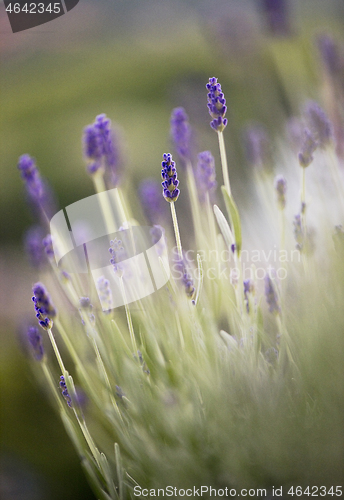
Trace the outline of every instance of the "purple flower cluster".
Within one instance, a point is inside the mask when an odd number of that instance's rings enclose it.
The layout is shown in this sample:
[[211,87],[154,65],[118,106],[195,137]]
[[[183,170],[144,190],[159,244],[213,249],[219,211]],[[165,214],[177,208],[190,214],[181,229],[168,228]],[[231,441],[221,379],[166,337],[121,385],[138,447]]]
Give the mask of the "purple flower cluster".
[[38,268],[46,263],[46,259],[42,242],[43,236],[43,232],[40,226],[34,226],[27,230],[24,236],[24,249],[28,256],[31,263],[34,267]]
[[113,306],[112,294],[109,281],[103,276],[101,276],[97,281],[97,289],[100,301],[104,310],[106,307],[105,313],[108,314],[110,313]]
[[243,283],[244,287],[244,298],[245,300],[247,313],[251,312],[250,311],[249,304],[249,294],[254,294],[255,290],[254,282],[252,280],[248,279],[246,281],[245,279]]
[[161,196],[161,189],[160,184],[156,181],[149,179],[143,181],[140,185],[139,189],[139,193],[140,199],[146,215],[150,222],[153,223],[162,219],[166,211],[166,206]]
[[300,151],[298,155],[298,159],[301,167],[305,168],[309,166],[312,162],[314,158],[313,154],[316,149],[318,145],[312,134],[309,129],[304,129],[304,135],[303,140]]
[[227,120],[228,119],[224,118],[227,110],[226,101],[223,93],[221,88],[221,84],[217,83],[217,78],[212,77],[206,85],[208,92],[207,96],[208,102],[207,106],[208,106],[209,113],[213,120],[209,123],[213,129],[218,132],[222,132],[227,124]]
[[60,380],[59,384],[62,391],[62,394],[67,403],[67,404],[71,409],[72,407],[72,400],[69,394],[65,380],[64,376],[60,376]]
[[280,309],[278,297],[275,287],[272,280],[268,274],[267,274],[265,278],[265,292],[266,300],[269,306],[269,312],[272,313],[276,313],[276,314],[280,313]]
[[214,159],[210,151],[205,151],[198,154],[198,160],[196,170],[196,181],[198,194],[201,201],[204,202],[206,198],[206,193],[209,193],[209,195],[215,191],[217,186],[216,178],[215,163]]
[[49,259],[52,259],[54,256],[54,251],[53,247],[52,238],[50,234],[48,234],[42,241],[45,252]]
[[295,215],[293,223],[294,227],[294,235],[296,243],[296,248],[300,251],[302,250],[304,243],[304,234],[301,216],[302,215],[298,214],[296,215]]
[[96,117],[95,122],[84,129],[84,153],[89,162],[87,169],[90,174],[94,174],[101,169],[104,171],[107,170],[111,171],[115,180],[116,176],[116,169],[118,165],[118,149],[116,146],[116,142],[114,133],[111,127],[111,120],[107,118],[105,114],[101,114]]
[[309,101],[306,105],[305,114],[309,127],[317,142],[320,148],[324,148],[332,142],[333,136],[333,128],[331,123],[323,109],[314,101]]
[[163,195],[166,201],[170,202],[170,203],[175,201],[179,198],[180,190],[178,189],[179,181],[177,178],[177,169],[176,171],[175,163],[172,159],[172,155],[168,153],[163,155],[162,167],[161,174],[163,180],[162,184],[163,188]]
[[36,314],[39,324],[43,329],[47,330],[52,328],[53,323],[52,319],[56,316],[57,312],[51,301],[50,297],[43,284],[38,282],[34,285],[32,289],[34,294],[32,300],[34,303]]
[[191,147],[192,131],[190,126],[188,117],[183,107],[177,107],[172,112],[170,123],[171,127],[171,136],[178,155],[180,159],[184,164],[191,159]]
[[280,175],[275,177],[275,188],[277,196],[277,202],[280,209],[282,210],[284,209],[286,204],[286,200],[287,182],[284,176]]
[[37,327],[32,326],[28,328],[27,332],[27,336],[30,344],[32,348],[34,357],[36,361],[41,361],[44,355],[44,351],[42,341],[42,336],[41,336]]
[[114,270],[116,274],[123,275],[123,264],[122,266],[121,262],[126,259],[126,253],[124,247],[122,246],[122,242],[120,239],[114,238],[116,239],[110,241],[110,245],[109,252],[111,255],[110,263],[112,264]]
[[322,61],[329,75],[336,76],[340,72],[341,68],[341,60],[339,52],[338,47],[332,37],[326,34],[318,36],[317,43],[319,49]]

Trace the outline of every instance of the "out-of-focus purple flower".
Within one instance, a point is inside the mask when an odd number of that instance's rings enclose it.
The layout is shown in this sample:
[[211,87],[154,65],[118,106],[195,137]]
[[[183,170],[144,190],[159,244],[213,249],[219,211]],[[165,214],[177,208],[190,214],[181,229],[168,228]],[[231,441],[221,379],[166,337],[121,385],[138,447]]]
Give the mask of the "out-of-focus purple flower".
[[205,151],[198,154],[198,160],[196,170],[196,182],[198,194],[201,201],[204,202],[206,198],[206,193],[209,193],[209,197],[216,189],[217,185],[216,179],[215,162],[213,157],[210,151]]
[[117,184],[118,178],[119,154],[118,146],[116,137],[111,127],[111,120],[107,118],[105,114],[101,114],[96,117],[95,122],[84,129],[84,135],[83,139],[84,145],[84,153],[89,163],[87,169],[90,174],[94,174],[100,170],[111,174],[111,179],[113,184]]
[[171,202],[175,202],[178,198],[181,191],[178,189],[179,181],[177,178],[177,169],[176,171],[175,163],[172,159],[172,155],[168,153],[163,155],[162,167],[161,174],[163,180],[162,184],[163,188],[163,195],[166,201]]
[[305,114],[309,127],[315,138],[318,143],[319,147],[323,148],[329,145],[333,138],[333,128],[331,123],[323,109],[314,101],[309,101],[306,105],[305,110]]
[[284,176],[283,175],[279,175],[275,177],[275,181],[274,182],[277,198],[277,202],[280,209],[282,210],[284,209],[286,204],[286,200],[287,182]]
[[188,117],[183,107],[179,107],[172,110],[170,124],[171,128],[170,131],[173,142],[177,153],[183,165],[185,165],[187,161],[191,161],[191,149],[192,131],[190,126]]
[[259,124],[255,124],[246,128],[243,133],[244,147],[247,160],[250,164],[256,168],[268,168],[271,163],[271,158],[270,143],[268,134],[264,126]]
[[296,248],[301,251],[303,247],[304,243],[304,234],[301,216],[302,215],[298,214],[296,215],[295,215],[293,223],[294,227],[294,235],[296,243]]
[[178,278],[179,278],[182,285],[188,298],[193,299],[194,299],[195,293],[196,292],[192,276],[191,275],[188,271],[187,269],[185,257],[183,257],[183,259],[178,258],[174,266],[174,270],[178,273]]
[[287,120],[286,129],[287,137],[293,150],[298,153],[301,147],[302,143],[302,138],[304,131],[305,126],[301,119],[296,117],[292,117]]
[[60,376],[60,380],[59,384],[62,391],[62,394],[67,403],[67,404],[71,409],[72,407],[72,400],[69,394],[65,380],[64,376]]
[[106,314],[110,313],[113,306],[113,301],[112,294],[109,281],[103,276],[101,276],[97,281],[97,289],[98,293],[103,309]]
[[39,332],[38,328],[34,326],[32,326],[28,328],[27,332],[27,336],[30,344],[32,348],[33,355],[36,361],[41,361],[44,355],[44,351],[42,341],[42,337]]
[[53,323],[52,319],[57,315],[56,310],[50,298],[50,297],[43,284],[38,282],[34,285],[32,289],[34,294],[32,300],[34,303],[36,314],[39,324],[43,329],[47,330],[52,328]]
[[303,140],[300,151],[298,155],[299,165],[304,168],[308,167],[312,162],[314,158],[313,154],[316,149],[318,145],[313,135],[309,129],[305,129],[304,132]]
[[255,292],[255,286],[253,281],[249,279],[246,280],[245,279],[243,283],[244,287],[244,297],[246,305],[246,309],[248,313],[250,312],[249,309],[249,297],[250,293],[252,296]]
[[18,169],[20,170],[21,176],[24,182],[29,205],[31,206],[34,213],[40,215],[43,210],[49,218],[51,216],[56,212],[56,203],[54,194],[51,188],[45,179],[42,179],[34,159],[29,154],[23,154],[18,161]]
[[89,297],[81,297],[79,300],[80,307],[83,309],[93,310],[92,309],[93,307],[90,301]]
[[336,76],[340,71],[341,67],[341,63],[340,56],[337,45],[331,36],[327,34],[321,34],[317,39],[317,43],[320,53],[323,64],[328,74],[332,76]]
[[115,238],[115,239],[110,241],[110,245],[109,252],[111,256],[110,262],[112,265],[115,272],[116,273],[120,276],[122,276],[124,271],[124,264],[122,264],[122,260],[123,262],[127,257],[126,251],[125,250],[120,239]]
[[42,228],[39,226],[33,226],[27,230],[24,236],[24,247],[25,251],[29,258],[30,262],[34,267],[39,268],[43,266],[46,262],[46,257],[44,252],[44,248],[42,243],[43,233],[44,235]]
[[274,34],[281,35],[288,34],[290,30],[289,25],[288,11],[287,4],[287,0],[262,0],[262,7],[266,15],[270,31]]
[[268,273],[265,277],[265,292],[266,300],[269,306],[269,311],[272,313],[278,314],[280,311],[278,296],[273,282]]
[[208,92],[207,96],[208,104],[207,104],[210,116],[214,119],[209,123],[213,129],[218,132],[222,132],[227,125],[227,120],[228,119],[224,118],[227,110],[226,100],[222,91],[220,83],[217,83],[217,78],[211,77],[206,85]]
[[53,259],[54,257],[54,251],[53,247],[52,238],[50,234],[49,234],[44,238],[43,238],[42,242],[45,252],[49,259]]
[[151,223],[157,222],[164,218],[166,214],[166,205],[161,197],[161,185],[156,180],[147,179],[142,181],[139,187],[139,195],[145,214]]

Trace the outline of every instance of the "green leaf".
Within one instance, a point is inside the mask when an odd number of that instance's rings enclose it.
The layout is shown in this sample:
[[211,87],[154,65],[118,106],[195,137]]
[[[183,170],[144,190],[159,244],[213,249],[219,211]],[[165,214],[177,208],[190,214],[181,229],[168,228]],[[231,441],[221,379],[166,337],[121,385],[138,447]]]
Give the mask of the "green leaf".
[[225,217],[222,212],[218,207],[217,205],[214,205],[214,213],[218,224],[226,244],[230,249],[231,245],[235,243],[234,235],[233,234]]
[[225,186],[222,186],[221,188],[226,206],[227,210],[230,220],[231,226],[232,226],[235,238],[236,250],[239,258],[240,254],[242,245],[242,240],[241,225],[239,213],[236,205],[232,196],[230,196]]

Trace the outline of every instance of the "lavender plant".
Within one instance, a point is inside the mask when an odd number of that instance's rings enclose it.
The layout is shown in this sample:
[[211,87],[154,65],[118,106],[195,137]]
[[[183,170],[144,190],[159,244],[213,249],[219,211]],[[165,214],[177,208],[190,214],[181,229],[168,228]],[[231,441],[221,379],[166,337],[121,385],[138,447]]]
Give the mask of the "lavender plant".
[[[211,127],[218,134],[223,180],[221,191],[227,216],[209,200],[216,187],[214,158],[209,151],[199,153],[197,166],[193,165],[189,149],[190,127],[183,109],[175,109],[172,121],[173,137],[185,169],[180,173],[184,189],[189,191],[193,226],[193,248],[182,247],[176,207],[180,192],[176,166],[171,154],[164,154],[161,171],[163,192],[150,180],[140,188],[140,195],[152,228],[149,233],[154,244],[169,231],[170,222],[161,215],[161,199],[169,202],[175,238],[168,241],[171,273],[166,286],[136,302],[114,309],[109,281],[102,275],[93,286],[92,280],[56,269],[50,237],[43,239],[49,260],[59,282],[48,291],[41,282],[34,285],[32,298],[40,329],[30,327],[28,334],[38,376],[49,389],[54,403],[97,497],[103,500],[133,498],[142,494],[142,488],[198,488],[202,485],[239,492],[241,488],[263,488],[266,497],[272,487],[322,485],[329,488],[342,482],[343,435],[341,424],[344,407],[339,395],[344,378],[341,350],[343,346],[343,250],[341,225],[344,213],[340,212],[336,230],[327,223],[325,213],[320,225],[322,235],[319,252],[309,255],[307,273],[297,263],[286,260],[274,271],[266,265],[259,274],[252,258],[249,264],[250,278],[244,275],[243,256],[248,250],[242,237],[241,218],[231,188],[224,140],[226,103],[221,87],[216,78],[210,78],[207,87]],[[98,192],[104,191],[106,170],[114,167],[111,123],[101,114],[93,124],[85,129],[84,145],[88,171]],[[22,156],[19,166],[29,194],[41,193],[39,173],[30,157]],[[113,272],[123,285],[126,271],[122,241],[114,237],[110,243],[110,256]],[[275,181],[278,210],[290,230],[293,222],[285,216],[287,179],[279,174]],[[311,162],[316,143],[308,131],[298,157],[303,172]],[[118,187],[117,201],[122,220],[134,227],[138,222],[126,215],[131,212],[128,200]],[[329,129],[313,105],[310,116],[319,142]],[[298,247],[303,247],[305,221],[302,214],[295,217],[294,230]],[[296,242],[283,232],[280,251],[291,252]],[[88,398],[87,408],[82,406],[75,390],[76,381]],[[109,207],[102,204],[104,222],[109,224]],[[339,170],[337,177],[343,186],[343,176]],[[167,273],[161,257],[161,273]],[[300,199],[305,203],[304,189]],[[263,182],[273,182],[269,176]],[[324,264],[319,274],[319,262]]]

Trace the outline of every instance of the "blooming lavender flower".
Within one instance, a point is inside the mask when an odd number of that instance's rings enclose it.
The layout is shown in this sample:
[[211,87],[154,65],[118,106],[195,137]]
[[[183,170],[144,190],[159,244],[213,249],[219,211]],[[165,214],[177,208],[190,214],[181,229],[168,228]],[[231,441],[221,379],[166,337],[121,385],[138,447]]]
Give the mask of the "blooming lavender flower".
[[209,113],[213,120],[209,123],[213,129],[218,132],[222,132],[227,125],[227,120],[228,119],[224,118],[227,110],[226,101],[223,93],[221,88],[221,84],[217,83],[217,78],[212,77],[206,85],[207,90],[209,91],[207,95],[208,102],[207,106],[208,106]]
[[93,307],[90,301],[89,297],[81,297],[79,300],[80,307],[83,309],[93,310],[92,309]]
[[296,243],[296,248],[301,251],[303,247],[304,243],[304,233],[303,228],[301,214],[296,214],[298,215],[295,215],[293,223],[294,227],[294,235]]
[[163,181],[162,183],[163,189],[163,195],[166,201],[170,202],[170,203],[175,201],[179,198],[180,190],[178,189],[179,181],[177,178],[177,171],[175,165],[175,163],[172,159],[172,155],[168,153],[163,155],[162,168],[161,173]]
[[170,131],[173,142],[178,155],[184,166],[188,160],[189,162],[191,158],[191,145],[192,131],[190,126],[188,117],[183,107],[177,107],[172,112],[170,123],[171,127]]
[[249,294],[254,294],[255,292],[255,286],[253,281],[249,279],[246,280],[245,279],[243,283],[244,287],[244,298],[245,300],[247,313],[249,313]]
[[106,314],[110,313],[113,306],[112,291],[111,293],[110,285],[109,281],[102,276],[97,280],[97,289],[100,301],[102,305],[103,309]]
[[112,173],[113,184],[117,184],[117,174],[116,170],[118,166],[118,159],[119,155],[115,135],[111,127],[111,120],[107,118],[105,114],[101,114],[96,117],[95,122],[84,129],[84,135],[83,139],[84,143],[84,153],[89,163],[87,169],[90,174],[94,174],[100,170],[109,171]]
[[312,134],[309,129],[304,129],[304,135],[303,140],[300,151],[298,155],[299,165],[304,168],[308,167],[312,162],[314,158],[313,154],[316,149],[318,145]]
[[268,134],[266,130],[262,125],[258,124],[254,124],[246,128],[243,135],[244,147],[246,156],[248,163],[257,168],[269,167],[271,163],[270,143]]
[[287,34],[290,30],[289,26],[289,22],[287,8],[287,0],[262,0],[262,7],[266,15],[270,31],[274,34],[280,35]]
[[39,324],[43,329],[47,330],[52,328],[53,324],[52,318],[54,318],[57,313],[55,308],[51,301],[50,297],[43,284],[38,282],[32,287],[33,293],[32,301],[34,302],[36,314]]
[[122,276],[124,271],[123,265],[121,263],[126,257],[126,253],[124,248],[122,245],[122,241],[116,238],[115,239],[110,241],[110,245],[109,252],[111,255],[110,263],[113,265],[114,272],[121,276]]
[[34,357],[36,361],[41,361],[44,355],[44,351],[42,341],[42,336],[41,336],[37,327],[32,326],[28,328],[27,332],[27,336],[30,344],[32,348]]
[[265,277],[265,292],[266,300],[269,306],[269,312],[278,314],[279,312],[280,314],[280,309],[278,297],[275,287],[272,280],[269,275],[268,273]]
[[53,259],[54,257],[54,251],[53,247],[52,238],[50,234],[48,234],[42,241],[43,246],[46,254],[49,259]]
[[41,267],[46,263],[46,259],[42,242],[43,232],[40,226],[34,226],[27,230],[24,236],[24,249],[27,254],[32,265],[37,268]]
[[201,202],[204,202],[206,198],[206,193],[212,194],[216,190],[217,184],[216,179],[215,162],[213,157],[210,151],[205,151],[198,154],[198,160],[196,170],[196,181],[197,189]]
[[139,193],[140,199],[146,215],[150,222],[153,223],[159,221],[163,218],[166,211],[166,206],[161,196],[161,185],[154,180],[148,179],[143,181],[140,185],[139,189]]
[[278,175],[280,176],[276,176],[274,184],[275,184],[275,188],[277,196],[277,202],[280,209],[281,210],[285,209],[286,201],[286,197],[285,197],[287,189],[287,182],[284,176],[282,175]]
[[33,158],[27,154],[25,154],[19,157],[17,168],[20,170],[21,176],[24,182],[28,201],[35,215],[41,215],[42,210],[46,213],[48,217],[52,216],[56,211],[56,203],[54,194],[51,188],[48,184],[46,180],[41,178],[39,171]]
[[330,76],[336,76],[339,72],[341,68],[341,62],[337,44],[335,42],[331,36],[327,34],[322,34],[317,38],[317,43],[323,64],[326,70]]
[[192,276],[188,273],[185,261],[185,259],[180,259],[178,258],[175,265],[175,271],[179,272],[178,273],[178,276],[187,296],[191,299],[193,299],[195,295],[195,289],[193,281]]
[[333,130],[332,125],[325,112],[317,103],[313,101],[309,101],[306,105],[305,111],[305,115],[311,131],[313,134],[320,147],[323,148],[329,145],[333,138]]
[[72,400],[69,394],[65,380],[64,376],[60,376],[60,380],[59,384],[62,391],[62,394],[67,403],[67,404],[71,409],[72,407]]

